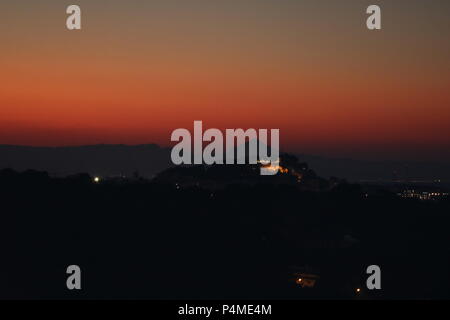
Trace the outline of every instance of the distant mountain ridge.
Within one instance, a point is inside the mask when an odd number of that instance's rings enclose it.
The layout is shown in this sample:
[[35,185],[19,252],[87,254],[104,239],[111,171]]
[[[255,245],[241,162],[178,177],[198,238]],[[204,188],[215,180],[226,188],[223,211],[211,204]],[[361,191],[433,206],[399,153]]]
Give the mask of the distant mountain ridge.
[[312,169],[325,178],[333,176],[346,179],[353,182],[367,182],[408,181],[412,182],[425,181],[432,182],[430,181],[450,182],[450,163],[429,162],[407,161],[379,161],[359,160],[343,158],[330,158],[318,156],[300,154],[296,154],[300,160],[308,163]]
[[118,175],[130,176],[136,173],[144,177],[150,178],[162,170],[166,169],[170,164],[170,149],[166,148],[162,148],[155,144],[137,145],[110,145],[104,144],[98,145],[58,147],[37,147],[5,145],[0,145],[0,168],[11,168],[17,170],[23,170],[30,169],[46,171],[55,176],[64,176],[84,172],[92,175],[111,176],[120,176]]
[[[99,145],[56,147],[40,147],[5,145],[0,145],[0,168],[10,168],[20,171],[30,169],[46,171],[55,176],[64,176],[84,172],[94,175],[109,176],[116,176],[120,175],[131,176],[137,173],[142,177],[151,178],[158,173],[172,165],[170,157],[171,149],[162,147],[155,144],[131,145],[117,145],[101,144]],[[426,180],[435,180],[450,181],[450,164],[444,163],[420,162],[378,161],[355,160],[340,158],[330,158],[311,155],[295,154],[301,161],[306,162],[319,175],[326,178],[333,176],[346,179],[352,182],[367,181]]]

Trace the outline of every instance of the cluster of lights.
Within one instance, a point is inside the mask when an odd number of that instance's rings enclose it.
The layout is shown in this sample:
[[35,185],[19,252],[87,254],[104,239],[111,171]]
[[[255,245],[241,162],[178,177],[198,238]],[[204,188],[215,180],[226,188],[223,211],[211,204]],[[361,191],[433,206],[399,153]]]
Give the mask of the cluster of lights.
[[437,197],[444,197],[449,195],[448,193],[438,192],[419,192],[415,190],[406,190],[401,193],[397,194],[401,197],[406,198],[416,198],[422,200],[430,200]]
[[258,160],[258,163],[262,165],[263,165],[264,168],[268,170],[283,173],[288,173],[290,169],[280,166],[280,159],[279,159],[276,161],[271,163],[270,161],[264,160]]

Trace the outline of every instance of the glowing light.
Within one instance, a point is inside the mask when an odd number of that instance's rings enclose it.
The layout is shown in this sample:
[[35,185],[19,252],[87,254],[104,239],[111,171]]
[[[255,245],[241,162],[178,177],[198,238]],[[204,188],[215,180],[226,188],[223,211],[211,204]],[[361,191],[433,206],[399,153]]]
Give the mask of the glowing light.
[[281,173],[288,173],[289,171],[288,169],[278,165],[271,165],[267,166],[264,166],[265,169],[273,171],[277,171]]
[[357,293],[360,293],[361,291],[360,287],[359,289],[358,287],[356,290]]
[[98,176],[94,177],[94,181],[95,183],[99,183],[100,181],[100,177],[96,177]]

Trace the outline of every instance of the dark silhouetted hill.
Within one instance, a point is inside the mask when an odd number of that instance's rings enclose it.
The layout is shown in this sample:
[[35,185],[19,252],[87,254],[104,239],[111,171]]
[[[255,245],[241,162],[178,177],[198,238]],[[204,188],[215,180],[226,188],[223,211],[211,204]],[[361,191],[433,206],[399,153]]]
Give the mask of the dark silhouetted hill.
[[[305,191],[287,184],[243,184],[214,189],[193,186],[179,187],[152,180],[125,179],[120,184],[104,180],[96,183],[85,173],[59,179],[33,169],[22,172],[5,169],[0,171],[1,214],[0,219],[0,242],[2,257],[0,268],[0,299],[290,299],[449,299],[450,235],[448,231],[450,202],[448,198],[430,202],[404,198],[387,193],[367,197],[356,185],[341,184],[325,192]],[[382,267],[382,290],[366,290],[357,294],[354,288],[365,288],[367,265],[376,264]],[[67,267],[73,264],[79,265],[82,271],[82,290],[76,292],[66,289]],[[297,270],[312,270],[320,277],[312,289],[298,284]],[[309,172],[302,162],[287,158],[280,165]],[[178,167],[177,171],[192,172]],[[192,173],[196,177],[204,173]]]

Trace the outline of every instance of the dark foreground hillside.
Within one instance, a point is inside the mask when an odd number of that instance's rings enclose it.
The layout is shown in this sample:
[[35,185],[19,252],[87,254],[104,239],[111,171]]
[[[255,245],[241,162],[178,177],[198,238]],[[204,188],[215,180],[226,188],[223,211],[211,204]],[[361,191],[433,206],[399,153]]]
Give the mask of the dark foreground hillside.
[[[388,193],[366,197],[358,186],[342,183],[327,191],[319,192],[300,190],[291,185],[258,183],[250,185],[234,184],[212,190],[194,186],[182,187],[172,184],[142,180],[95,183],[87,174],[62,179],[50,178],[44,173],[3,170],[0,174],[0,199],[1,203],[0,228],[1,261],[0,268],[0,298],[310,298],[450,298],[450,264],[449,201],[425,202],[398,198]],[[365,268],[372,264],[380,265],[382,272],[382,290],[375,293],[365,290]],[[66,290],[66,267],[72,264],[80,265],[82,272],[82,290],[78,292]],[[320,277],[314,288],[302,288],[295,283],[294,270],[309,270]],[[356,288],[364,288],[358,295]]]

